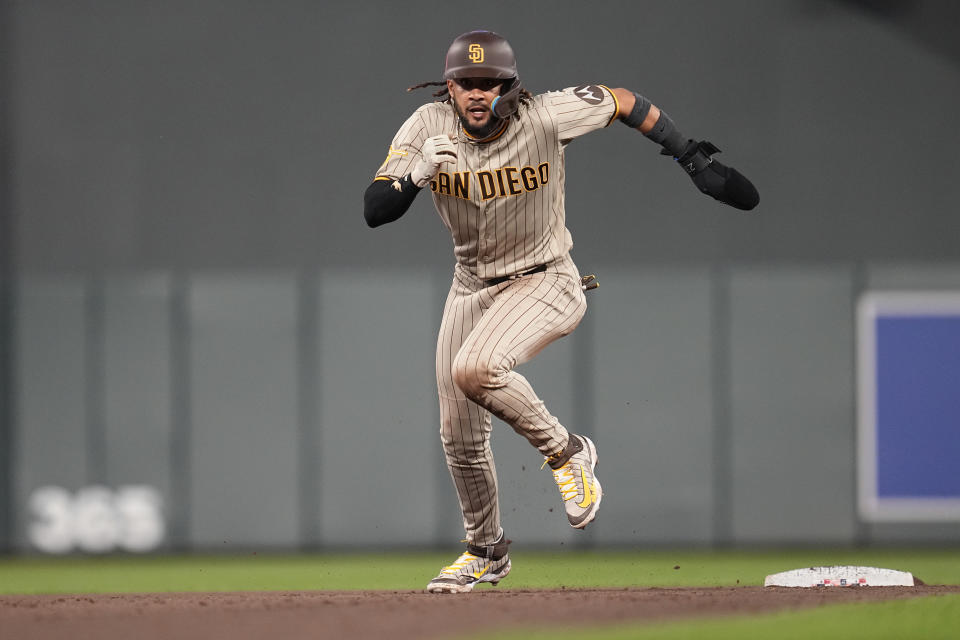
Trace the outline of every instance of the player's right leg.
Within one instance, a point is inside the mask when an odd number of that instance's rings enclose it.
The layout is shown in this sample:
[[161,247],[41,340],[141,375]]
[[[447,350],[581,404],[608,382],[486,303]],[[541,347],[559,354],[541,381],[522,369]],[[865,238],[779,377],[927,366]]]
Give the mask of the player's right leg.
[[492,424],[490,413],[467,398],[452,382],[452,361],[459,349],[463,338],[469,334],[475,321],[480,318],[492,299],[479,288],[473,287],[455,277],[446,303],[437,344],[436,366],[441,425],[441,440],[448,468],[454,483],[463,516],[466,543],[480,547],[494,545],[502,536],[498,498],[497,476],[489,441]]

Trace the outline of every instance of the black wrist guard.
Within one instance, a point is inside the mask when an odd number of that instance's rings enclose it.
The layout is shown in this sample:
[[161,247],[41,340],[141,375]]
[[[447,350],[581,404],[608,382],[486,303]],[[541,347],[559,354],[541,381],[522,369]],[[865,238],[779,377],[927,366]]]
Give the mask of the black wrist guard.
[[692,177],[703,171],[713,160],[710,156],[721,151],[709,141],[702,141],[688,140],[685,145],[682,153],[675,158],[684,170]]
[[684,152],[686,140],[676,128],[672,120],[665,112],[661,110],[659,118],[652,129],[644,135],[654,142],[661,145],[664,149],[663,153],[678,157]]
[[751,210],[759,203],[758,192],[752,183],[736,169],[726,166],[712,158],[712,154],[720,152],[718,148],[710,142],[689,140],[683,152],[676,160],[701,192],[731,206],[744,210]]

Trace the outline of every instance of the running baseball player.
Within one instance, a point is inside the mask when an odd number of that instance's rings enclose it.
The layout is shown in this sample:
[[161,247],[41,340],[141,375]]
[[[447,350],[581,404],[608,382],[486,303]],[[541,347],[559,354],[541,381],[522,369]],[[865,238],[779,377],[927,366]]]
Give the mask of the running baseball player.
[[599,454],[590,438],[570,432],[549,412],[526,378],[514,370],[554,341],[572,332],[586,312],[585,290],[596,285],[582,277],[570,256],[572,238],[565,225],[564,184],[564,152],[569,141],[619,120],[656,143],[680,165],[702,192],[736,208],[751,209],[759,202],[756,189],[742,174],[712,158],[718,150],[712,143],[684,138],[667,114],[633,91],[590,84],[532,96],[520,83],[513,50],[504,38],[490,31],[474,31],[458,36],[447,51],[444,80],[410,87],[441,86],[435,101],[421,106],[402,124],[364,197],[364,217],[371,228],[400,219],[420,191],[429,185],[437,212],[453,236],[456,263],[437,341],[436,366],[443,451],[459,499],[466,536],[466,550],[426,585],[429,592],[462,594],[483,582],[497,584],[512,569],[498,504],[498,483],[489,442],[493,415],[508,424],[542,454],[554,475],[570,525],[581,530],[594,520],[604,492],[595,474]]

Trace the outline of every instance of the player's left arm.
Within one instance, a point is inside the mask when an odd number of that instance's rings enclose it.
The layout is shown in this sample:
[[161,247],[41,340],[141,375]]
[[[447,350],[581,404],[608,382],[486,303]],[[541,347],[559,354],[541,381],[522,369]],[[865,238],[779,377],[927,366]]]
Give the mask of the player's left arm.
[[701,192],[731,206],[745,210],[752,210],[759,203],[759,195],[753,184],[737,170],[723,164],[710,156],[720,150],[710,142],[688,139],[680,133],[670,117],[644,97],[627,89],[615,88],[611,90],[618,102],[620,120],[629,126],[636,129],[663,147],[662,153],[673,157],[687,173]]

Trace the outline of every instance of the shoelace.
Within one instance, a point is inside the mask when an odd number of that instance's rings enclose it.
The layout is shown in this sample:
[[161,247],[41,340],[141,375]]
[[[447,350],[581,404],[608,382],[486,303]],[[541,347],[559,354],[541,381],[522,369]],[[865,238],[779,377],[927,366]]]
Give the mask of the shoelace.
[[577,487],[573,470],[568,463],[553,471],[553,475],[562,495],[564,501],[568,501],[577,497],[579,491]]
[[477,556],[475,556],[468,551],[466,551],[452,564],[442,569],[441,573],[448,574],[454,574],[471,562],[478,559]]

